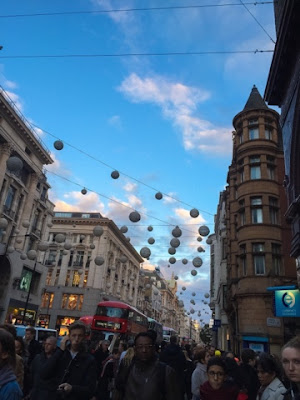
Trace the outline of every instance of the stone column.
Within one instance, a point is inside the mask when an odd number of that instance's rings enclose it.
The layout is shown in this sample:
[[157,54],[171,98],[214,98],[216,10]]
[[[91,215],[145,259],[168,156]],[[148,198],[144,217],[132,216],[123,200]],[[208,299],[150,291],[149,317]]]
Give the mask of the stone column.
[[5,143],[1,145],[0,150],[0,188],[2,187],[5,174],[7,169],[6,164],[7,161],[10,156],[12,149],[11,145],[7,144],[9,143]]

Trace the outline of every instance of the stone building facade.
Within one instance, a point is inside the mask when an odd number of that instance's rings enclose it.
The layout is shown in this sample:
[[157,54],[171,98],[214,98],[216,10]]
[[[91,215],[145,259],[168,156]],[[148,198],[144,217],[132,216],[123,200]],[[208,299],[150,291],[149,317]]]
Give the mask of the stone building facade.
[[[99,213],[55,212],[52,221],[52,225],[49,236],[49,249],[45,255],[45,264],[48,268],[40,310],[40,323],[59,330],[62,335],[71,322],[83,316],[94,315],[97,305],[100,301],[109,300],[123,301],[136,307],[139,287],[140,271],[140,264],[144,261],[113,221],[104,217]],[[93,229],[100,226],[103,230],[102,236],[96,236]],[[64,242],[57,242],[58,235],[64,235]],[[102,259],[97,262],[97,257]]]
[[[43,171],[43,167],[53,162],[48,151],[38,139],[33,129],[4,91],[0,91],[0,216],[2,225],[8,225],[0,230],[0,324],[5,321],[18,323],[35,324],[41,295],[41,288],[46,276],[46,270],[43,264],[43,253],[38,250],[39,243],[47,238],[54,205],[48,198],[49,185]],[[31,251],[31,259],[27,258],[28,251]],[[13,165],[9,163],[14,159]]]
[[230,344],[228,340],[229,338],[228,318],[226,313],[227,301],[227,267],[226,244],[227,231],[225,223],[226,219],[226,208],[227,192],[223,191],[220,195],[217,211],[215,218],[215,222],[214,231],[216,232],[208,237],[213,241],[210,247],[210,307],[212,311],[212,315],[215,322],[213,330],[213,343],[215,347],[228,351]]
[[297,329],[297,318],[281,318],[277,320],[275,326],[269,322],[274,318],[273,295],[267,288],[295,283],[295,260],[289,256],[289,246],[291,239],[291,231],[285,220],[286,198],[283,185],[284,177],[284,164],[281,133],[278,113],[266,106],[256,87],[253,87],[249,98],[243,110],[234,117],[233,122],[235,130],[233,140],[233,155],[227,178],[226,199],[226,245],[228,293],[226,310],[230,329],[230,338],[232,349],[238,353],[244,347],[251,347],[257,350],[277,353],[291,331]]
[[283,144],[285,163],[285,177],[284,182],[288,200],[287,208],[285,209],[286,217],[292,228],[292,237],[291,244],[289,248],[290,253],[296,260],[298,280],[298,286],[300,289],[300,156],[300,56],[300,45],[299,41],[300,29],[300,5],[298,0],[277,0],[274,4],[277,39],[276,43],[265,92],[265,98],[268,104],[281,107],[281,112],[280,123],[282,128]]

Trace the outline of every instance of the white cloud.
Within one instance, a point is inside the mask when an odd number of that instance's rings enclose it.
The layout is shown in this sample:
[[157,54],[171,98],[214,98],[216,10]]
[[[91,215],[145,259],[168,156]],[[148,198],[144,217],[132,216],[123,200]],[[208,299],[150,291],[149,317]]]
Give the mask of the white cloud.
[[101,201],[98,194],[89,191],[86,195],[82,195],[80,191],[73,191],[65,194],[64,197],[67,201],[58,199],[53,201],[55,204],[55,211],[63,211],[98,212],[103,213],[104,209],[104,205]]
[[115,115],[108,119],[109,126],[110,125],[120,130],[122,127],[122,123],[121,119],[119,115]]
[[16,93],[6,90],[6,94],[8,95],[9,99],[10,100],[11,100],[18,109],[18,110],[22,112],[23,110],[23,102],[20,97]]
[[175,202],[177,202],[176,198],[177,194],[174,192],[170,192],[166,194],[163,198],[163,202],[167,204],[177,203]]
[[123,186],[123,189],[127,192],[135,192],[137,189],[138,185],[136,183],[128,182]]
[[14,90],[15,89],[18,87],[17,83],[9,80],[5,80],[3,84],[3,86],[7,88],[8,89]]
[[50,173],[52,172],[56,174],[60,174],[64,176],[69,175],[70,175],[70,171],[68,171],[62,162],[57,158],[55,153],[51,152],[50,155],[53,161],[53,163],[46,166],[46,170],[50,172]]
[[138,103],[151,103],[157,105],[161,108],[163,116],[172,122],[175,127],[179,129],[182,135],[182,139],[185,150],[190,151],[211,152],[224,154],[230,152],[231,148],[231,129],[215,127],[211,122],[202,119],[197,116],[197,109],[199,104],[207,100],[210,96],[209,91],[187,86],[178,82],[173,82],[160,76],[142,78],[133,72],[121,84],[118,89],[133,102]]

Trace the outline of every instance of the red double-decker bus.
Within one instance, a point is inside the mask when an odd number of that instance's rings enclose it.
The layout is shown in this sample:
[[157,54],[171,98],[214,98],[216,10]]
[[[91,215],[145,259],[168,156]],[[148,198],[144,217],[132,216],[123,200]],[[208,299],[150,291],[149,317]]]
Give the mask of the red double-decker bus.
[[125,303],[116,301],[105,301],[99,303],[91,324],[92,334],[92,342],[103,340],[105,339],[110,341],[112,348],[117,340],[125,340],[134,339],[138,333],[147,331],[148,327],[148,320],[146,316],[135,308]]

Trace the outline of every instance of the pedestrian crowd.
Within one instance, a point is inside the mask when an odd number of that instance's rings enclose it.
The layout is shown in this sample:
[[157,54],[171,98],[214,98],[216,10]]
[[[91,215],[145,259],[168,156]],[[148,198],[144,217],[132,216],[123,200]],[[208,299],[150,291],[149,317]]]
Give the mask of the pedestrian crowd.
[[256,354],[250,347],[243,349],[240,360],[231,352],[224,352],[211,346],[179,344],[176,336],[170,337],[170,343],[162,342],[159,346],[156,342],[156,332],[150,331],[138,333],[134,339],[120,342],[117,348],[112,349],[110,341],[102,340],[95,348],[87,347],[85,325],[78,321],[69,326],[69,335],[64,336],[58,348],[56,336],[48,336],[42,346],[35,339],[35,329],[27,326],[25,338],[18,337],[14,326],[6,324],[0,326],[0,400],[111,400],[269,400],[300,400],[300,336],[293,338],[282,347],[281,358],[267,353]]

